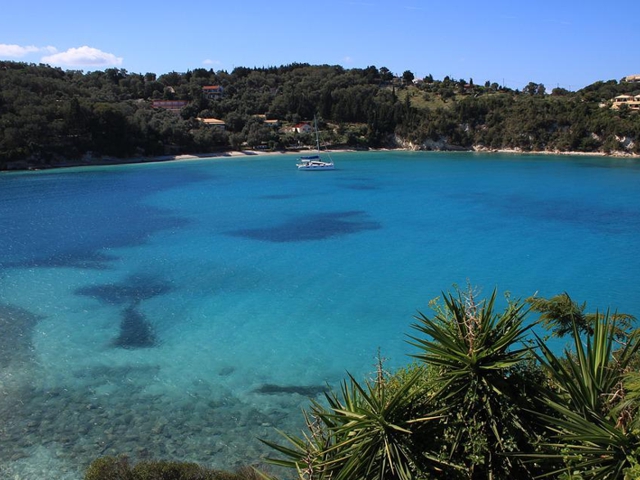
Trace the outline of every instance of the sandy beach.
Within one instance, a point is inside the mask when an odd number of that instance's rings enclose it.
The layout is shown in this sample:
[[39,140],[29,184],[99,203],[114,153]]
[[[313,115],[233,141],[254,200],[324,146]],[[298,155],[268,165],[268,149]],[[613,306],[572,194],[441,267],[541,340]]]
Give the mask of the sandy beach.
[[[170,155],[163,156],[126,159],[114,159],[113,162],[109,161],[108,163],[138,163],[194,160],[209,159],[234,158],[250,156],[259,156],[288,155],[303,154],[307,150],[291,151],[240,150],[242,151],[234,151],[216,152],[200,154],[192,154]],[[640,158],[640,155],[623,152],[613,152],[608,154],[600,152],[556,151],[523,151],[519,149],[489,149],[481,147],[473,147],[472,149],[466,150],[458,150],[462,153],[474,152],[477,153],[497,153],[531,155],[556,155],[579,156],[606,156],[618,158]],[[452,153],[452,151],[446,150],[428,150],[405,148],[394,148],[372,149],[366,151],[376,152],[383,151],[427,151]],[[346,149],[335,149],[323,150],[322,153],[350,152],[359,151],[354,149],[344,148]]]
[[[497,153],[531,155],[556,155],[579,156],[597,156],[601,157],[606,156],[617,158],[640,158],[640,155],[621,151],[608,153],[598,152],[560,151],[556,150],[534,151],[524,151],[520,149],[492,149],[479,146],[473,146],[472,148],[464,150],[434,150],[415,148],[407,148],[403,147],[393,148],[380,148],[376,149],[372,148],[367,150],[372,152],[387,151],[422,151],[443,152],[450,153],[458,151],[462,153],[474,152],[477,153]],[[256,150],[242,150],[240,151],[233,151],[217,152],[202,154],[187,154],[171,156],[153,157],[142,160],[143,162],[204,159],[221,158],[230,158],[248,156],[281,155],[286,155],[303,154],[311,150],[272,151]],[[360,150],[348,148],[322,150],[322,153],[355,152]],[[126,162],[129,163],[135,161],[135,159]]]
[[[254,150],[236,150],[220,151],[197,154],[166,155],[147,157],[132,157],[126,158],[104,157],[99,158],[87,156],[79,160],[45,165],[32,166],[25,161],[18,161],[11,163],[6,171],[37,170],[91,166],[100,166],[151,163],[177,161],[218,160],[228,158],[251,157],[282,155],[300,155],[312,150],[280,150],[276,151]],[[475,146],[469,149],[426,149],[413,147],[385,148],[376,149],[372,148],[365,151],[424,151],[450,153],[458,152],[465,153],[495,154],[542,155],[592,156],[633,159],[639,159],[640,155],[631,153],[618,151],[609,153],[599,152],[559,151],[524,151],[520,149],[493,149],[480,146]],[[322,153],[350,152],[363,151],[349,148],[322,150]]]

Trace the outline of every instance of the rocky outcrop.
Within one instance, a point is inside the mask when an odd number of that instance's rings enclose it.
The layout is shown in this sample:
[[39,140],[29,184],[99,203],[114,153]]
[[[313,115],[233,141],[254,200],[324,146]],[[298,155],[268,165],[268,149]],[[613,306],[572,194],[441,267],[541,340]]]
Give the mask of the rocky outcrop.
[[401,148],[416,151],[472,151],[473,148],[450,144],[442,136],[439,140],[425,139],[422,143],[418,144],[395,136],[395,143]]

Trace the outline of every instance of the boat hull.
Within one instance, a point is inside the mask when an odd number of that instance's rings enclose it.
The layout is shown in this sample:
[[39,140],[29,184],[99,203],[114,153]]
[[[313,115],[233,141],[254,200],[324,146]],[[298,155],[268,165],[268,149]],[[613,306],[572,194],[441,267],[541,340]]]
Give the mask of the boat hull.
[[334,163],[303,163],[297,165],[298,170],[305,171],[331,170],[334,170]]

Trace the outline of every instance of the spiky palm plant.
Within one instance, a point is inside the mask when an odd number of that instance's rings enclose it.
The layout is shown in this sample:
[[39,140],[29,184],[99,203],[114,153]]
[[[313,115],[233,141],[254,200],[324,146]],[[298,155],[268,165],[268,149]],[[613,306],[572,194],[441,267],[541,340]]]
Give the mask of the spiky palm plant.
[[413,411],[414,398],[424,393],[415,387],[419,377],[418,371],[396,388],[389,389],[384,381],[366,382],[363,386],[350,375],[348,381],[343,382],[340,395],[333,393],[326,394],[326,406],[314,401],[310,413],[305,413],[308,432],[301,437],[283,434],[289,445],[282,445],[262,440],[268,445],[285,457],[268,459],[269,463],[297,470],[300,479],[311,480],[410,480],[421,478],[423,469],[428,465],[435,467],[441,463],[427,452],[416,452],[411,449],[410,435],[417,426],[435,418],[426,416],[416,418]]
[[515,467],[507,454],[523,449],[529,434],[522,421],[524,413],[518,403],[522,399],[515,386],[523,384],[518,368],[528,359],[529,348],[524,344],[525,335],[532,325],[525,325],[526,311],[522,303],[509,301],[503,313],[494,313],[496,294],[495,289],[487,301],[477,302],[472,291],[444,294],[444,306],[435,309],[435,317],[430,318],[421,313],[416,316],[418,323],[412,326],[423,335],[411,337],[411,343],[421,350],[414,356],[436,370],[441,387],[436,395],[447,416],[443,431],[445,437],[446,459],[466,464],[468,478],[507,478],[516,473],[517,468],[526,468],[521,465]]
[[637,465],[640,452],[640,425],[634,414],[638,411],[640,396],[635,376],[627,377],[629,364],[636,358],[640,345],[638,332],[629,335],[626,342],[616,351],[616,327],[609,314],[597,318],[593,324],[593,333],[582,338],[578,324],[573,323],[574,351],[565,350],[564,358],[557,357],[542,340],[538,339],[540,350],[539,360],[550,376],[556,388],[543,391],[542,399],[554,411],[554,415],[540,415],[554,436],[554,441],[544,445],[552,451],[543,457],[561,460],[562,465],[547,475],[557,475],[562,473],[579,472],[583,477],[601,480],[623,478],[625,471]]

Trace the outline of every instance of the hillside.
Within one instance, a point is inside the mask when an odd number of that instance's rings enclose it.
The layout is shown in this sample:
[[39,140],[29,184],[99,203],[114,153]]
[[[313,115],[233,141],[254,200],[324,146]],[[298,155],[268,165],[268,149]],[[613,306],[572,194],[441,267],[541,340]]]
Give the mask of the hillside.
[[[286,149],[314,143],[311,134],[295,132],[292,127],[317,115],[325,144],[358,148],[402,146],[429,149],[513,149],[521,151],[565,151],[640,154],[640,112],[628,108],[610,109],[614,98],[620,94],[640,95],[640,84],[609,81],[596,83],[574,93],[558,88],[548,93],[542,84],[529,83],[522,91],[503,88],[496,83],[474,84],[472,80],[426,79],[416,82],[410,72],[396,78],[385,68],[345,69],[339,66],[298,64],[264,68],[235,68],[232,72],[198,69],[184,73],[138,74],[119,69],[89,72],[67,71],[49,66],[0,61],[0,170],[91,163],[106,157],[120,158],[197,153],[243,148]],[[182,102],[172,111],[157,106],[161,100]],[[217,125],[207,124],[202,119],[218,119]],[[205,85],[219,87],[204,92]]]

